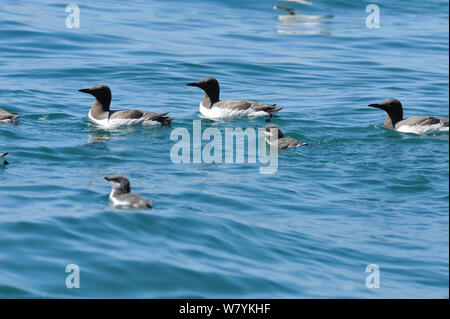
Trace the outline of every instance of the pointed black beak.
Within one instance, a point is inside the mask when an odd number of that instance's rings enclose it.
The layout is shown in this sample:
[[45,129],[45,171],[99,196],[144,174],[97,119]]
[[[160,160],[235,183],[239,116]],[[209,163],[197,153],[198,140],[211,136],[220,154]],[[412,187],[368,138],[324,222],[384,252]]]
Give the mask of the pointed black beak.
[[369,104],[368,106],[370,107],[381,108],[383,107],[379,104]]
[[0,157],[4,157],[8,155],[10,153],[7,152],[5,153]]
[[192,86],[199,87],[199,84],[196,82],[192,83],[188,83],[187,86]]
[[110,178],[109,177],[105,177],[103,178],[107,181],[110,181]]
[[85,93],[87,93],[91,94],[91,90],[89,89],[81,89],[77,91]]

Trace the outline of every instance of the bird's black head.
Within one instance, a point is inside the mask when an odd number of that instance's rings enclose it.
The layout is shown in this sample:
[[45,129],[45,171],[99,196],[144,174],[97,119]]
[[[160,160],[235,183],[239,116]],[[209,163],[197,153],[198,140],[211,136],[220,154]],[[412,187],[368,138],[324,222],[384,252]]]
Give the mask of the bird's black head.
[[402,120],[403,120],[403,109],[402,105],[400,101],[394,98],[388,98],[386,99],[380,103],[374,104],[370,104],[367,106],[372,107],[373,107],[381,109],[387,112],[388,113],[388,117],[387,117],[385,122],[385,126],[390,128],[394,128],[396,123]]
[[394,98],[388,98],[383,101],[379,103],[375,104],[370,104],[367,106],[378,108],[384,110],[389,114],[390,114],[403,117],[403,110],[402,105],[400,101]]
[[104,179],[111,183],[112,188],[120,190],[125,193],[129,193],[131,191],[130,184],[129,180],[124,176],[122,175],[114,175],[116,176],[108,177],[104,177]]
[[268,125],[264,128],[262,128],[263,133],[264,133],[269,140],[272,139],[276,140],[277,139],[285,137],[281,130],[278,126],[274,124],[269,124],[271,125]]
[[218,82],[215,78],[209,77],[208,77],[196,82],[192,83],[188,83],[187,86],[193,86],[198,87],[204,90],[206,94],[210,99],[210,101],[212,104],[218,101],[219,101],[220,91],[220,87]]
[[214,78],[210,77],[206,77],[197,82],[192,83],[188,83],[187,86],[194,86],[199,87],[206,91],[208,89],[212,89],[219,88],[219,84],[217,80]]
[[109,107],[112,98],[111,91],[109,87],[105,85],[97,85],[87,89],[81,89],[77,91],[81,92],[86,93],[93,95],[98,101],[104,105]]

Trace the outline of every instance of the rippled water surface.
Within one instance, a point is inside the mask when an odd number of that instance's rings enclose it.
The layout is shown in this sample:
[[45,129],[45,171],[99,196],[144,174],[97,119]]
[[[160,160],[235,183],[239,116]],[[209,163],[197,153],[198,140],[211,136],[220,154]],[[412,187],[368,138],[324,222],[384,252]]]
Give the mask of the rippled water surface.
[[[181,297],[376,298],[434,297],[448,298],[449,244],[449,134],[418,136],[383,129],[384,112],[366,106],[391,96],[403,101],[406,116],[429,115],[448,117],[448,1],[380,1],[380,29],[366,28],[366,1],[340,0],[311,1],[311,5],[273,0],[234,1],[204,0],[128,1],[124,2],[80,1],[80,29],[68,29],[65,25],[67,3],[48,1],[0,1],[0,107],[24,115],[17,124],[0,124],[0,153],[8,151],[10,165],[0,169],[0,298],[69,298],[88,297],[177,298]],[[223,99],[248,98],[285,107],[273,121],[289,135],[312,145],[279,153],[278,171],[272,175],[259,174],[260,164],[174,164],[170,158],[172,129],[181,128],[191,130],[203,92],[184,84],[212,75],[221,81]],[[114,108],[138,108],[176,115],[171,127],[156,128],[140,127],[106,132],[90,124],[86,115],[94,99],[76,90],[102,83],[111,86]],[[153,211],[125,211],[112,208],[108,202],[110,187],[101,177],[119,173],[129,176],[133,190],[154,201]],[[218,122],[202,119],[202,128],[255,128],[267,125],[262,118]],[[75,263],[80,269],[80,289],[66,289],[66,265]],[[380,289],[368,289],[365,283],[369,263],[380,267]],[[273,9],[273,4],[293,8],[296,15]]]

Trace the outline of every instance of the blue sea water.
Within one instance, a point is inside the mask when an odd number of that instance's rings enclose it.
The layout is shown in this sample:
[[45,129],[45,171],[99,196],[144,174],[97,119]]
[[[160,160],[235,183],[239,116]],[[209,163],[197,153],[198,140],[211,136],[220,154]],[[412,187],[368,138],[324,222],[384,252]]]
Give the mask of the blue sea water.
[[[277,0],[109,1],[75,1],[80,9],[80,29],[66,28],[66,3],[55,1],[0,1],[0,107],[24,115],[17,124],[0,124],[0,152],[9,152],[9,166],[0,169],[0,297],[5,298],[231,298],[449,298],[449,134],[413,135],[383,129],[384,112],[366,106],[392,96],[403,102],[406,116],[427,115],[449,117],[449,64],[448,1],[376,1],[380,8],[380,28],[366,28],[367,1],[343,0],[310,0],[311,5]],[[192,131],[193,120],[199,119],[198,105],[204,93],[185,84],[212,75],[220,81],[223,99],[247,98],[284,107],[272,121],[290,135],[312,145],[279,153],[277,173],[270,175],[259,174],[259,164],[179,164],[171,162],[171,131],[179,127]],[[76,90],[102,83],[111,87],[113,109],[134,108],[165,112],[176,117],[171,127],[155,128],[142,127],[105,131],[90,124],[86,115],[94,99]],[[111,188],[101,177],[120,173],[130,178],[133,190],[154,201],[153,211],[126,211],[112,208],[107,200]],[[215,122],[202,118],[202,128],[256,128],[266,125],[263,118]],[[80,288],[66,288],[66,265],[77,264],[80,270]],[[380,288],[366,288],[368,264],[379,265]],[[273,5],[291,7],[304,16],[287,17],[287,12],[273,9]]]

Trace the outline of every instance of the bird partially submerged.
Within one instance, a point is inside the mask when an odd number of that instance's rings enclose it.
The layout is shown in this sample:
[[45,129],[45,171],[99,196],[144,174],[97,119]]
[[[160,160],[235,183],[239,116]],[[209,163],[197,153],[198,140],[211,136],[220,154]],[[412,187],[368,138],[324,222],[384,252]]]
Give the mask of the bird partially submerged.
[[248,116],[249,117],[263,116],[270,117],[273,112],[276,112],[282,109],[282,107],[276,107],[276,104],[269,105],[257,102],[246,100],[220,100],[220,87],[218,81],[214,78],[205,78],[197,82],[186,84],[189,86],[193,86],[201,88],[206,93],[200,103],[199,110],[202,115],[208,118],[213,119],[244,117]]
[[303,143],[296,139],[289,137],[285,137],[283,133],[280,128],[276,125],[274,124],[270,124],[272,125],[267,125],[266,127],[261,129],[265,135],[269,144],[276,146],[280,149],[283,150],[293,147],[297,147],[301,146],[308,145],[307,143]]
[[121,175],[118,175],[110,177],[105,177],[103,178],[111,184],[112,190],[109,197],[112,203],[115,207],[124,208],[137,208],[152,209],[152,201],[143,198],[137,194],[131,193],[131,189],[129,180],[125,176]]
[[384,122],[384,128],[393,129],[400,132],[422,134],[436,132],[449,132],[449,119],[447,118],[434,117],[416,116],[404,119],[403,116],[403,107],[400,101],[394,98],[388,98],[381,102],[367,105],[370,107],[378,108],[384,110],[387,114],[386,118]]
[[80,89],[79,92],[87,93],[93,95],[96,99],[89,112],[89,119],[98,125],[104,128],[115,128],[120,126],[133,125],[169,125],[174,118],[166,116],[169,112],[161,113],[156,113],[148,111],[132,110],[131,109],[125,110],[110,110],[110,106],[112,97],[110,88],[105,85],[98,85],[87,89]]
[[3,122],[10,123],[14,120],[19,118],[20,116],[20,115],[15,113],[11,113],[5,110],[0,108],[0,122]]

